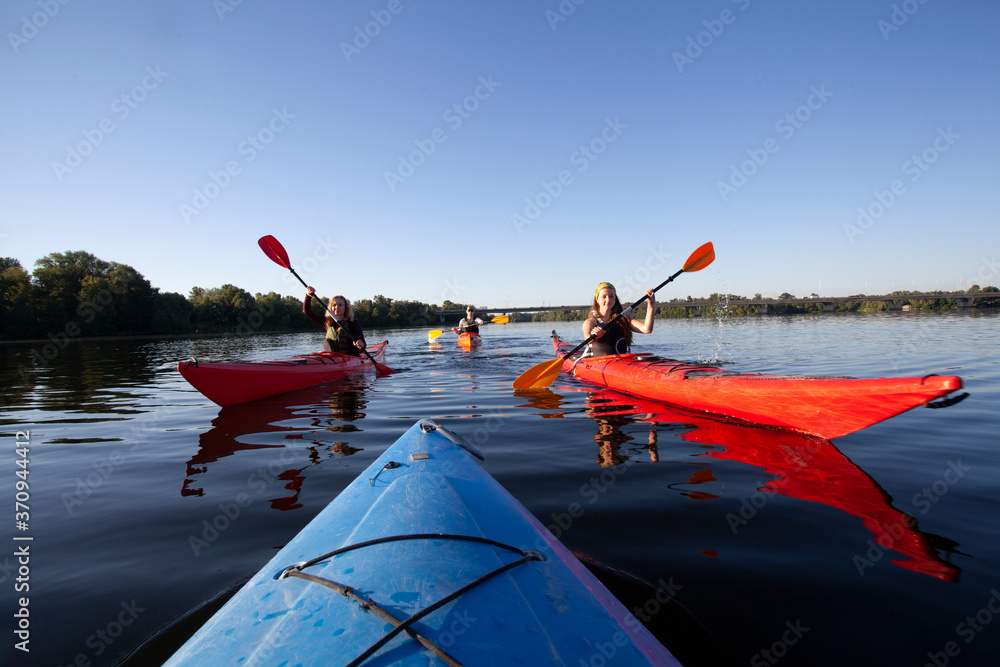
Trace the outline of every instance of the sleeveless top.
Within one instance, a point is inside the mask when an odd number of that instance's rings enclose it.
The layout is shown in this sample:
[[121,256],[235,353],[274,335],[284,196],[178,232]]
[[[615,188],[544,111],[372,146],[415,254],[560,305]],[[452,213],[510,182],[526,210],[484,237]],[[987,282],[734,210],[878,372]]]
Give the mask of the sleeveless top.
[[603,356],[617,354],[625,354],[629,351],[624,334],[620,319],[609,326],[605,326],[601,317],[595,311],[591,311],[590,316],[588,319],[604,329],[604,335],[590,343],[593,356]]
[[476,319],[469,320],[468,318],[462,318],[457,327],[460,331],[468,332],[473,333],[479,333],[479,326],[476,322]]

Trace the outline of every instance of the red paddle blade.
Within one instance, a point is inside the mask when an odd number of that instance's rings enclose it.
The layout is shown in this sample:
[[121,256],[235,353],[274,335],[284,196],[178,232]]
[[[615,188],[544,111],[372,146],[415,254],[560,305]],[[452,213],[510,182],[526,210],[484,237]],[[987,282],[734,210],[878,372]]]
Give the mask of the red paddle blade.
[[258,244],[263,251],[271,260],[287,269],[291,269],[289,257],[287,253],[279,241],[274,236],[268,235],[262,237],[258,240]]
[[715,260],[714,246],[711,242],[707,242],[694,251],[689,257],[682,269],[685,272],[694,272],[705,268]]

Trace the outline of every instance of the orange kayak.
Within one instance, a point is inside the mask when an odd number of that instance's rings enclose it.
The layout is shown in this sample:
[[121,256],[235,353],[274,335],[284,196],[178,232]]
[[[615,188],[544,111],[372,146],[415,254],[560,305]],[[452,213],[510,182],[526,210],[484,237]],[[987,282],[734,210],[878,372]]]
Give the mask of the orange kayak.
[[[280,360],[240,363],[201,362],[194,359],[178,362],[177,369],[186,380],[205,396],[222,407],[251,401],[336,380],[350,374],[373,369],[373,364],[364,356],[357,357],[333,352],[319,352]],[[382,341],[366,349],[376,362],[381,363],[388,341]]]
[[[862,379],[845,377],[790,376],[732,372],[706,365],[687,363],[646,354],[630,353],[598,357],[574,357],[563,361],[562,371],[581,379],[622,393],[732,417],[762,425],[786,428],[830,439],[851,433],[942,397],[963,387],[960,377],[931,375],[923,377]],[[568,350],[558,337],[553,337],[553,344],[557,355]],[[938,407],[961,400],[964,395],[931,406]]]
[[481,343],[481,338],[479,334],[470,332],[464,332],[458,335],[458,344],[464,348],[469,350]]

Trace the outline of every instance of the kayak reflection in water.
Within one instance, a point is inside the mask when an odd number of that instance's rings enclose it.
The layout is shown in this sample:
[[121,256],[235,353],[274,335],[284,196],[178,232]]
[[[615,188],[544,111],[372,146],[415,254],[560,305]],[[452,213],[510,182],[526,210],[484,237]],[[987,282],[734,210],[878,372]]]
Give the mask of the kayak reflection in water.
[[623,310],[622,306],[617,297],[615,288],[610,282],[601,282],[596,287],[591,312],[583,324],[583,334],[585,339],[596,334],[598,338],[591,343],[591,351],[594,356],[602,356],[628,353],[632,343],[632,332],[649,334],[653,332],[654,323],[655,301],[653,289],[646,290],[648,301],[645,318],[641,321],[627,316],[607,327],[607,323]]
[[[357,423],[365,418],[367,380],[356,376],[348,376],[337,381],[297,392],[293,401],[286,395],[223,408],[211,423],[212,428],[198,435],[198,449],[185,464],[185,474],[180,493],[184,497],[206,495],[205,486],[211,492],[227,482],[224,468],[215,472],[213,464],[234,455],[254,457],[229,465],[244,466],[249,472],[246,484],[250,497],[267,497],[273,509],[284,511],[301,507],[298,500],[309,466],[352,455],[363,450],[350,444],[352,434],[361,431]],[[268,498],[279,485],[293,493],[284,497]],[[302,427],[302,419],[308,419],[308,426]]]
[[469,305],[466,309],[466,317],[461,319],[457,327],[451,327],[456,334],[467,333],[479,333],[479,326],[485,324],[485,321],[475,316],[475,306]]
[[332,297],[328,304],[328,310],[334,314],[319,315],[312,310],[311,301],[315,296],[315,289],[309,285],[303,304],[303,312],[310,320],[326,328],[326,335],[324,341],[324,351],[341,353],[353,356],[360,356],[362,350],[366,348],[366,343],[360,323],[354,317],[353,311],[349,300],[340,295]]
[[[683,408],[601,390],[596,392],[589,391],[584,412],[597,421],[599,434],[610,424],[613,430],[646,421],[659,432],[679,429],[675,435],[685,442],[707,445],[697,456],[706,462],[711,460],[734,461],[760,469],[773,478],[760,483],[756,490],[760,495],[725,514],[725,520],[734,534],[751,520],[758,503],[766,502],[767,494],[823,504],[858,518],[871,536],[865,543],[856,545],[852,562],[860,574],[877,565],[884,557],[895,566],[950,582],[959,582],[960,569],[950,559],[959,552],[957,541],[922,530],[913,515],[894,506],[892,497],[870,476],[826,439],[782,429],[764,428]],[[707,467],[694,473],[684,485],[723,484]],[[708,492],[687,490],[680,492],[691,500],[719,500],[720,496]],[[630,457],[618,456],[617,463],[626,463]],[[617,444],[633,439],[627,436]],[[903,557],[891,557],[892,551]],[[681,484],[667,484],[672,489]]]

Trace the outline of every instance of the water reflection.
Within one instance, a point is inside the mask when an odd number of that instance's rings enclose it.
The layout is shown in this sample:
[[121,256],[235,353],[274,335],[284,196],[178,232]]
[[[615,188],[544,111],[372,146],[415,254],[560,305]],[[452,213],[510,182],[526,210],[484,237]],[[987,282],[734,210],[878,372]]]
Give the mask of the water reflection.
[[546,388],[544,389],[520,390],[514,390],[514,396],[527,402],[515,407],[529,408],[543,411],[544,412],[534,413],[543,418],[561,418],[565,416],[565,412],[552,412],[558,410],[566,402],[563,396]]
[[[593,440],[600,447],[595,461],[603,467],[621,464],[632,458],[620,451],[622,445],[635,440],[633,436],[623,432],[622,427],[635,422],[634,417],[618,412],[601,412],[605,406],[591,405],[585,408],[585,413],[595,419],[597,430]],[[651,424],[647,436],[646,448],[651,462],[655,463],[659,461],[657,432],[655,426]]]
[[[287,453],[289,449],[298,445],[295,441],[304,441],[308,465],[317,465],[327,460],[353,454],[361,450],[351,446],[340,434],[361,431],[355,423],[365,417],[367,379],[352,376],[329,384],[250,403],[221,408],[210,429],[199,437],[198,450],[185,464],[185,476],[181,489],[181,496],[202,496],[205,492],[206,475],[211,464],[244,450],[274,449],[282,452],[278,458],[254,472],[252,481],[263,484],[275,480],[284,482],[283,488],[292,494],[268,500],[273,509],[283,511],[301,508],[298,498],[305,478],[304,467],[290,467],[291,462],[302,460]],[[322,437],[322,432],[337,433],[337,440],[332,442]],[[309,430],[303,433],[302,418],[308,421]],[[276,443],[279,439],[287,442]]]
[[0,369],[0,404],[10,408],[26,406],[48,412],[68,413],[73,412],[130,415],[143,413],[135,405],[137,395],[148,393],[157,371],[146,362],[146,355],[137,350],[134,342],[97,342],[90,345],[68,340],[64,347],[56,347],[54,343],[40,344],[13,344],[4,350],[2,369]]
[[[895,508],[889,495],[878,483],[827,440],[780,429],[766,429],[723,418],[707,417],[702,413],[626,396],[607,390],[589,391],[584,413],[597,422],[598,464],[617,465],[630,458],[620,453],[621,445],[636,439],[621,431],[625,425],[648,424],[650,431],[647,448],[653,461],[657,460],[657,432],[682,429],[677,435],[684,441],[720,446],[698,455],[708,458],[741,462],[761,469],[775,478],[760,486],[759,491],[825,504],[859,518],[874,537],[857,557],[864,561],[858,567],[877,562],[889,549],[905,556],[909,560],[891,560],[899,567],[951,582],[958,582],[960,569],[943,559],[939,552],[957,553],[957,543],[943,537],[921,531],[914,517]],[[716,480],[709,467],[693,473],[687,485],[697,485]],[[687,490],[684,495],[695,500],[717,500],[717,495]],[[730,521],[745,522],[749,519],[734,514]]]

